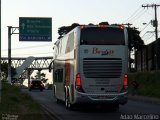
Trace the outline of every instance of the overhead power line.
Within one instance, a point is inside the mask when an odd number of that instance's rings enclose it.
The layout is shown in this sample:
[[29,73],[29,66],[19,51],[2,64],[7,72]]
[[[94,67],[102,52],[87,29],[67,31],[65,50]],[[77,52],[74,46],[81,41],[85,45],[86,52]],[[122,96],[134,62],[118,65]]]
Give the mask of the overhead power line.
[[142,5],[142,7],[147,8],[151,7],[154,8],[155,12],[155,20],[153,22],[153,27],[155,27],[155,28],[156,37],[155,35],[157,41],[158,37],[158,31],[157,33],[158,29],[157,31],[158,27],[157,14],[157,7],[159,7],[160,5],[154,4],[150,4],[152,5],[146,4],[148,5]]
[[147,24],[146,25],[140,32],[140,33],[144,30],[149,26],[151,22],[150,22]]
[[146,14],[147,10],[141,9],[140,8],[142,7],[139,8],[127,19],[122,23],[128,22],[133,23],[134,22],[143,16],[145,12]]
[[146,14],[147,10],[143,10],[133,18],[129,21],[132,23],[134,22],[143,16],[145,12]]
[[137,15],[137,13],[141,8],[140,6],[133,14],[124,21],[122,22],[124,23],[129,21],[129,19],[131,19],[136,13]]
[[147,39],[146,40],[146,41],[150,40],[153,36],[154,38],[154,34],[153,34]]

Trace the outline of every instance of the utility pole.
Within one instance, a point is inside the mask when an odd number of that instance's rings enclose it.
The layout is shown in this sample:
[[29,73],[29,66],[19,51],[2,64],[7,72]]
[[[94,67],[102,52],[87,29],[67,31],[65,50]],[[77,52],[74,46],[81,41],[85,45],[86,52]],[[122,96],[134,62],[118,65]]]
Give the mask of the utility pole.
[[142,7],[147,8],[145,7],[149,8],[150,7],[154,8],[155,14],[155,20],[153,20],[153,27],[155,27],[155,35],[156,43],[155,41],[156,47],[155,56],[156,70],[158,70],[158,54],[159,56],[158,51],[158,40],[157,42],[158,38],[158,26],[157,13],[157,9],[160,5],[154,4],[150,4],[152,5],[146,4],[148,5],[142,5]]

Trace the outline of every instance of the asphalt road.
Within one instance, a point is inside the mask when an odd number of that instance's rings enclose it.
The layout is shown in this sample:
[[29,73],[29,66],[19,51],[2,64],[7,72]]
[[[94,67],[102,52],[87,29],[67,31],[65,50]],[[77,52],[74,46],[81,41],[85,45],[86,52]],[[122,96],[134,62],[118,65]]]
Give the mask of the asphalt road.
[[119,111],[116,112],[108,111],[107,108],[102,110],[100,107],[95,107],[89,108],[91,107],[86,107],[79,109],[73,110],[75,111],[70,111],[65,108],[64,103],[61,103],[57,104],[56,99],[53,97],[52,92],[51,90],[45,90],[42,92],[38,91],[40,90],[35,90],[30,92],[26,89],[22,91],[24,91],[28,93],[37,101],[42,105],[42,108],[47,112],[45,113],[51,116],[50,118],[55,120],[59,119],[57,120],[120,120],[118,119],[125,120],[129,120],[127,119],[134,120],[156,120],[160,120],[160,105],[153,104],[136,101],[129,100],[127,104],[122,106],[121,104],[119,110]]

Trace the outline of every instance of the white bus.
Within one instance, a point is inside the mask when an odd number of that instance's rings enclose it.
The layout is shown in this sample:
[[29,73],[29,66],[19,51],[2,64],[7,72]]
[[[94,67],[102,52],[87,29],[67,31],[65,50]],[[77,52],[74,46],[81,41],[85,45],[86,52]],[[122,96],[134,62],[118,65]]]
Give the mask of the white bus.
[[123,104],[127,103],[127,85],[128,79],[127,75],[128,63],[128,42],[127,31],[124,26],[112,25],[87,25],[85,26],[79,26],[75,28],[67,34],[62,38],[56,41],[54,48],[53,65],[53,75],[54,95],[58,101],[65,101],[66,108],[72,108],[76,104],[84,103],[107,104],[112,104],[116,108],[118,108],[119,104]]

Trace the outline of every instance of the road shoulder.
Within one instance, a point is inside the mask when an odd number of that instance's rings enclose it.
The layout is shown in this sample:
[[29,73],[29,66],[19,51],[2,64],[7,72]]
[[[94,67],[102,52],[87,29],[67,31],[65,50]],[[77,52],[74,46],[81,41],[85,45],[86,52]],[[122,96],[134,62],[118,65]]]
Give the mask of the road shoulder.
[[128,95],[128,99],[132,100],[137,101],[148,103],[156,104],[160,105],[160,98],[156,98],[144,96],[140,96],[136,95],[132,96],[133,95]]

